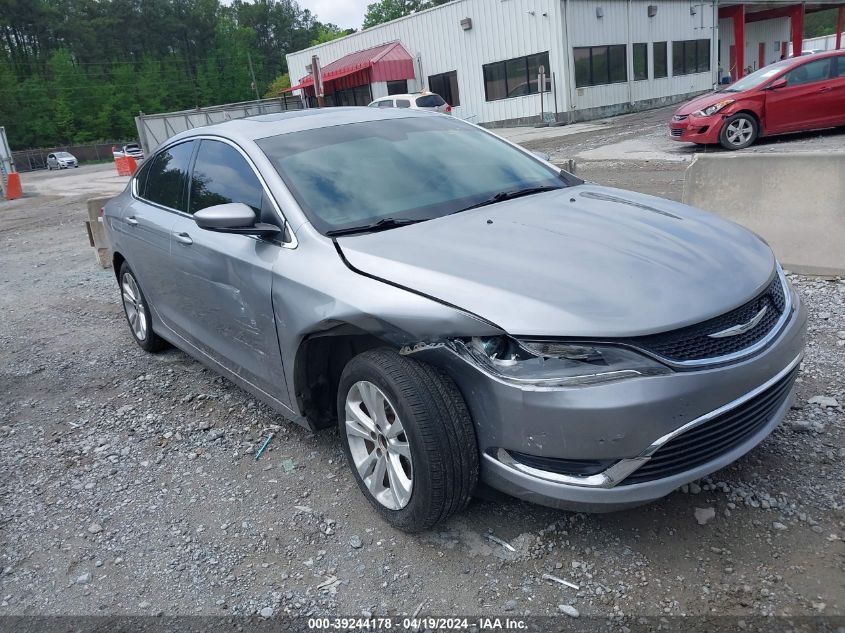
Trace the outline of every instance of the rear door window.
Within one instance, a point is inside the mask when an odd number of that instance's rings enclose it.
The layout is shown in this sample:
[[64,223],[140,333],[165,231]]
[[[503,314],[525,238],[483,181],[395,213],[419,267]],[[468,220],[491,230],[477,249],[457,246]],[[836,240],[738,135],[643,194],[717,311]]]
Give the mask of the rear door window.
[[833,76],[839,78],[845,78],[845,55],[841,55],[834,58],[837,65],[835,70]]
[[439,95],[435,94],[420,96],[416,100],[416,105],[419,107],[437,107],[445,104],[445,102]]
[[194,146],[194,141],[188,141],[171,147],[158,153],[151,163],[142,196],[151,202],[183,212],[187,210],[187,197],[186,184],[190,160]]
[[264,190],[254,171],[239,151],[226,143],[210,140],[202,140],[198,151],[191,178],[190,199],[190,213],[215,205],[235,202],[245,204],[253,209],[256,215],[256,220],[260,218]]
[[406,99],[397,99],[396,102],[396,107],[399,108],[409,108],[411,105],[410,101]]

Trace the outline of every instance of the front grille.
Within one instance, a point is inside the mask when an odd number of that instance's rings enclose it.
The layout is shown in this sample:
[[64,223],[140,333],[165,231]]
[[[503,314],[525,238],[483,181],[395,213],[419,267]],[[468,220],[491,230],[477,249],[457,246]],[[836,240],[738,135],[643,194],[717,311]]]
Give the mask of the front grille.
[[[624,342],[671,361],[682,362],[716,358],[739,352],[756,343],[767,335],[774,327],[783,313],[786,301],[780,277],[776,276],[769,286],[759,295],[744,305],[724,314],[697,324],[668,332],[625,339]],[[712,338],[708,335],[751,321],[765,305],[768,309],[761,321],[751,329],[738,335],[721,338]]]
[[684,129],[682,128],[672,128],[670,134],[674,137],[679,137],[683,135]]
[[764,391],[739,406],[672,439],[655,452],[652,458],[618,485],[622,486],[651,481],[667,477],[693,469],[715,459],[739,445],[769,424],[777,411],[787,398],[798,372],[797,368]]

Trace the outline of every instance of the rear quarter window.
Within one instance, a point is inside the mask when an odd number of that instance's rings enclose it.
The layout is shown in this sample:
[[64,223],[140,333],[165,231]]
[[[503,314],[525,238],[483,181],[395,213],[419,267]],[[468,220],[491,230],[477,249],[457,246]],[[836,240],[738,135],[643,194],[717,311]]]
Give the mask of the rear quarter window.
[[377,102],[377,106],[380,108],[392,108],[393,106],[393,101],[388,99],[389,100],[385,100]]
[[445,104],[445,102],[439,95],[433,94],[425,95],[417,98],[416,103],[417,107],[437,107]]

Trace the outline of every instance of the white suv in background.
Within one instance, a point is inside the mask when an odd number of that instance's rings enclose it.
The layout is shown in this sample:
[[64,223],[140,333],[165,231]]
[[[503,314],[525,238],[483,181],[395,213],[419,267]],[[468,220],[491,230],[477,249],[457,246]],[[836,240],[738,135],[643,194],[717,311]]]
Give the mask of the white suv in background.
[[446,114],[451,114],[452,107],[439,94],[428,92],[420,92],[418,93],[389,95],[375,100],[368,104],[368,107],[384,108],[408,108],[434,111]]

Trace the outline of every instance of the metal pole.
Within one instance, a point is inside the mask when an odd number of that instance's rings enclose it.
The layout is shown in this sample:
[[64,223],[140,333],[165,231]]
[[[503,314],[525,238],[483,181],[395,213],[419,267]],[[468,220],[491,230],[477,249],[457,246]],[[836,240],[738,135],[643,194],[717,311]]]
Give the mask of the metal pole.
[[256,100],[260,100],[259,94],[255,77],[252,63],[250,54],[247,50],[248,64],[250,73],[252,81],[252,85],[256,96]]

